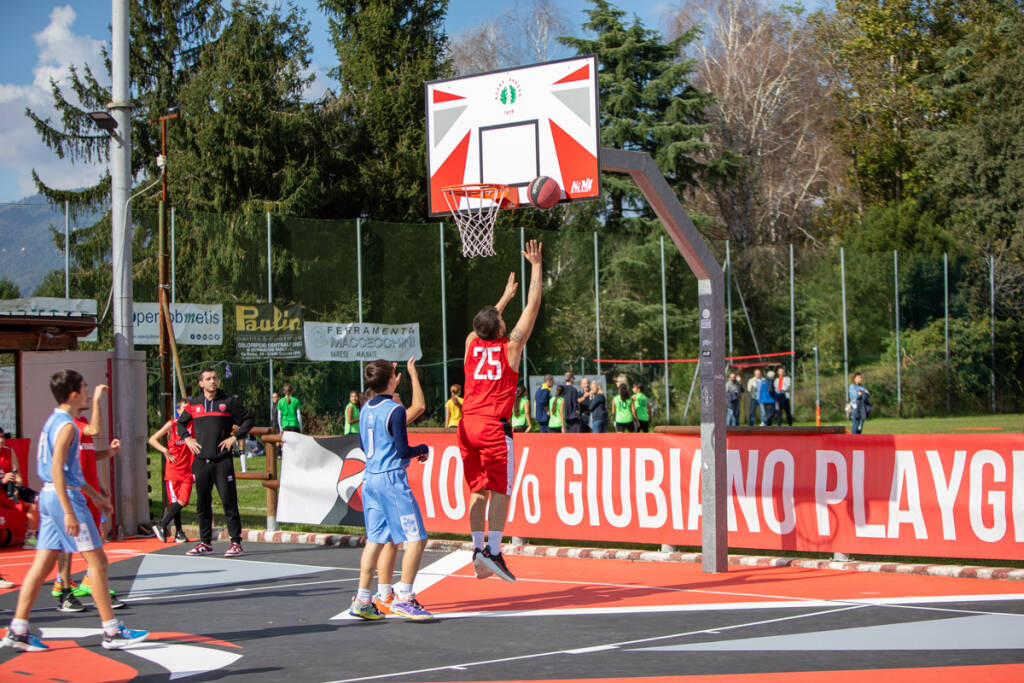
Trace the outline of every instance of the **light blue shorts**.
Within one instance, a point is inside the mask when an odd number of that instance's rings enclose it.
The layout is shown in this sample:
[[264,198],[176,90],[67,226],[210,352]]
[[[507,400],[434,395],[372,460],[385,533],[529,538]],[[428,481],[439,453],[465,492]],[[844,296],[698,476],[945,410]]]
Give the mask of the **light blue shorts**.
[[66,533],[64,522],[64,513],[57,495],[51,484],[46,484],[40,493],[38,499],[40,518],[36,548],[42,550],[57,550],[70,553],[94,550],[102,547],[103,543],[87,505],[85,495],[79,490],[69,488],[67,492],[74,512],[79,522],[79,534],[73,538]]
[[369,542],[383,544],[389,541],[398,544],[407,541],[423,540],[427,538],[418,504],[412,493],[405,469],[373,474],[365,474],[362,489],[362,497],[367,538]]

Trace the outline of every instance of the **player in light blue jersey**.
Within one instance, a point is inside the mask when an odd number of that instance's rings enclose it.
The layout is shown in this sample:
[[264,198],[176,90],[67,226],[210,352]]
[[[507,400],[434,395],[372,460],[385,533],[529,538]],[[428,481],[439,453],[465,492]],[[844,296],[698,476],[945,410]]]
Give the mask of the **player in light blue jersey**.
[[367,541],[361,557],[359,586],[349,611],[351,615],[365,619],[379,619],[385,617],[372,600],[371,586],[374,573],[382,548],[388,543],[405,544],[402,568],[401,582],[395,585],[396,598],[390,605],[390,613],[415,620],[426,620],[432,618],[431,614],[419,604],[413,592],[413,586],[427,538],[418,504],[410,488],[406,468],[413,457],[425,461],[429,452],[426,445],[410,446],[407,439],[405,409],[391,397],[402,378],[396,371],[396,364],[381,359],[365,365],[364,376],[366,386],[376,394],[361,410],[359,428],[361,445],[366,457],[362,493]]
[[44,485],[39,495],[40,523],[34,561],[23,582],[14,616],[0,646],[9,646],[20,651],[41,651],[49,648],[29,631],[28,618],[44,579],[52,571],[60,552],[79,552],[86,561],[94,588],[93,597],[101,619],[104,635],[101,645],[105,649],[119,649],[146,639],[148,631],[127,629],[113,615],[108,587],[108,565],[100,536],[86,503],[85,495],[89,496],[98,507],[109,515],[112,511],[111,502],[85,481],[78,456],[78,432],[72,420],[89,404],[86,381],[74,370],[64,370],[52,375],[50,388],[58,406],[46,422],[40,435],[37,456],[37,472]]

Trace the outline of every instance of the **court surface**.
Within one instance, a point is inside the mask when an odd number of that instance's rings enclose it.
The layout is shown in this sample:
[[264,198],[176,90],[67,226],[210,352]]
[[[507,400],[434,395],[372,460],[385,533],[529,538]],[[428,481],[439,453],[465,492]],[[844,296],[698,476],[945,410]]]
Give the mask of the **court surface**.
[[[392,618],[377,622],[358,621],[345,614],[358,577],[359,548],[247,543],[243,558],[185,557],[189,545],[162,544],[150,539],[109,544],[112,585],[130,605],[117,613],[130,627],[152,630],[151,640],[126,651],[106,652],[99,647],[99,623],[94,607],[82,614],[59,614],[47,584],[32,613],[32,625],[52,648],[43,654],[0,650],[0,681],[230,680],[263,681],[622,681],[626,680],[761,681],[1024,681],[1024,586],[1020,582],[855,572],[787,567],[731,567],[727,574],[703,574],[695,564],[510,556],[507,563],[520,579],[516,583],[474,578],[468,552],[427,552],[417,589],[420,601],[437,615],[432,622],[412,623]],[[18,581],[33,559],[30,551],[6,550],[0,556],[0,574]],[[2,622],[8,622],[18,594],[16,589],[0,592]]]

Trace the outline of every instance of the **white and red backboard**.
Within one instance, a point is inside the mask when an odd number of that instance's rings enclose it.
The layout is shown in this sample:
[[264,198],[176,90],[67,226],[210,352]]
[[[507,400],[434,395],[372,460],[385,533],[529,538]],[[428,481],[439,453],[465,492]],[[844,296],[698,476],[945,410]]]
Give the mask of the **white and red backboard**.
[[562,202],[596,198],[600,195],[597,69],[596,57],[588,56],[426,83],[426,106],[429,214],[434,217],[451,211],[442,193],[443,186],[476,183],[508,184],[518,189],[518,206],[528,205],[527,186],[536,176],[552,176],[562,188]]

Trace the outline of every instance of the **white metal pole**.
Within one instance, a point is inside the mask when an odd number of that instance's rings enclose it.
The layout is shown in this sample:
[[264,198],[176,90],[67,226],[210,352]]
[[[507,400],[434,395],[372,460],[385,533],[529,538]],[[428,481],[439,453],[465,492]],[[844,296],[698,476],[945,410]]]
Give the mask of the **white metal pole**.
[[730,249],[730,241],[726,239],[726,255],[725,272],[726,280],[727,312],[728,342],[729,357],[733,355],[733,336],[731,308],[731,289],[732,269]]
[[69,257],[69,243],[70,221],[70,216],[69,201],[65,200],[65,232],[64,249],[65,271],[65,299],[70,299],[69,271],[70,260]]
[[[527,282],[525,253],[525,229],[520,227],[520,246],[521,252],[520,257],[521,275],[520,280],[521,308],[525,310],[527,298]],[[523,372],[521,373],[524,378],[524,384],[529,391],[529,368],[527,354],[527,346],[525,343],[522,349],[522,366]]]
[[444,222],[439,222],[440,268],[441,290],[441,316],[443,381],[444,387],[441,393],[443,399],[447,394],[449,385],[448,372],[448,358],[447,354],[448,348],[446,317],[446,296],[444,238]]
[[901,360],[900,337],[900,308],[898,262],[898,250],[893,250],[894,262],[894,293],[895,299],[894,303],[896,335],[896,370],[897,392],[897,414],[902,415],[901,378]]
[[990,256],[990,308],[991,330],[990,342],[991,352],[991,402],[992,412],[996,413],[996,374],[995,325],[995,291],[994,268],[994,256]]
[[790,373],[789,371],[790,380],[789,415],[792,416],[795,404],[795,387],[796,383],[795,360],[795,293],[794,284],[795,280],[794,275],[794,247],[790,243],[789,248],[790,311]]
[[[596,231],[593,233],[594,241],[594,283],[595,317],[596,352],[597,358],[601,359],[600,328],[600,307],[599,284],[598,235]],[[600,360],[597,361],[597,373],[600,377],[602,373]]]
[[670,382],[668,356],[667,309],[666,273],[664,235],[662,235],[660,239],[661,273],[662,304],[663,310],[663,350],[665,382],[665,413],[666,423],[670,423]]
[[944,330],[945,352],[946,389],[947,403],[947,412],[951,412],[951,388],[950,365],[949,323],[949,287],[948,264],[948,253],[944,253],[943,257],[944,269]]
[[[356,234],[357,248],[356,252],[357,258],[357,286],[358,308],[358,323],[363,324],[363,304],[362,277],[361,218],[356,218]],[[365,384],[363,375],[364,365],[363,361],[359,361],[359,372],[360,392],[365,391]]]
[[135,533],[141,521],[148,516],[148,494],[146,490],[145,473],[139,468],[140,454],[145,454],[144,434],[135,427],[135,413],[140,404],[135,395],[135,369],[133,361],[133,282],[130,197],[132,177],[131,168],[131,102],[129,64],[129,30],[130,20],[128,0],[112,0],[112,30],[111,63],[112,74],[111,101],[107,107],[118,125],[110,141],[113,318],[114,366],[114,436],[119,437],[125,445],[116,456],[117,515],[120,527],[119,533]]
[[820,389],[819,366],[819,358],[818,347],[816,344],[813,348],[814,354],[815,376],[815,404],[816,408],[815,412],[816,416],[816,424],[820,427]]
[[[271,214],[267,210],[266,217],[267,274],[267,291],[268,303],[273,304],[272,275],[272,221]],[[270,357],[268,366],[269,378],[269,393],[268,400],[270,404],[269,422],[273,425],[274,421],[273,411],[277,409],[273,404],[272,398],[274,391],[274,359]],[[272,511],[268,509],[266,521],[268,531],[277,531],[279,527],[276,517],[276,510]],[[243,472],[246,457],[244,453],[239,457],[243,465]]]
[[[847,320],[846,297],[845,264],[845,260],[844,249],[840,246],[841,284],[841,301],[842,315],[844,376],[845,380],[844,389],[844,395],[848,394],[849,378],[848,353]],[[845,406],[846,399],[842,402]]]

